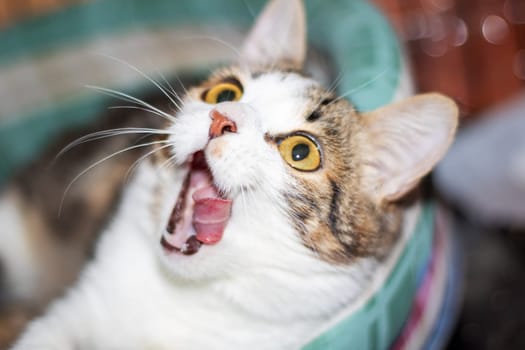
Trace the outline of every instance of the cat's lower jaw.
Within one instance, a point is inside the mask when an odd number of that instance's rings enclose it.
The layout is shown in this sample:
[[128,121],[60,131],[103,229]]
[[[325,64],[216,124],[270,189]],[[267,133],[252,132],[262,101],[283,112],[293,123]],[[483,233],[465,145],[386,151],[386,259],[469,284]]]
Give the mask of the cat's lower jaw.
[[[373,260],[365,258],[349,268],[335,267],[301,251],[296,253],[292,252],[285,256],[279,255],[280,246],[274,248],[276,254],[271,256],[258,255],[256,245],[236,265],[232,259],[215,270],[206,266],[207,257],[215,266],[232,243],[227,236],[219,246],[206,249],[193,256],[180,256],[167,264],[183,264],[176,269],[185,270],[187,275],[166,270],[166,262],[159,263],[159,242],[151,236],[157,226],[149,216],[140,216],[135,213],[145,213],[153,188],[154,170],[145,164],[141,169],[128,190],[118,215],[99,243],[95,260],[85,269],[78,284],[68,292],[65,297],[54,304],[43,318],[34,321],[14,348],[18,350],[39,349],[59,350],[86,349],[216,349],[249,348],[255,349],[296,348],[325,321],[361,295],[380,264]],[[211,270],[195,277],[191,269]],[[291,239],[281,241],[284,246],[297,243]]]

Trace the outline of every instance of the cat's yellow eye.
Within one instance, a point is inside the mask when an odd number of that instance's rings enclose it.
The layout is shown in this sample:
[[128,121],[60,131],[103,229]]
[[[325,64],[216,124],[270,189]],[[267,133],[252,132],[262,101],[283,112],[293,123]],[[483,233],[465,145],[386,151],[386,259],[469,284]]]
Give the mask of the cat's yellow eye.
[[233,82],[222,82],[207,90],[204,95],[203,98],[206,103],[213,104],[230,101],[238,101],[242,96],[243,91],[240,85]]
[[305,171],[313,171],[318,169],[321,164],[321,153],[317,144],[312,138],[302,134],[295,134],[285,138],[278,144],[278,148],[284,160],[292,167],[298,170]]

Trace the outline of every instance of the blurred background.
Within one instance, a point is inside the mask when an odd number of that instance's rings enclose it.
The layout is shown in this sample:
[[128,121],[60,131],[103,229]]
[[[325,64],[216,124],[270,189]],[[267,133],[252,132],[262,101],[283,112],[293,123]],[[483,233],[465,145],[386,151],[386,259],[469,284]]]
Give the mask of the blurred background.
[[525,349],[525,25],[525,0],[373,0],[392,22],[407,48],[418,91],[439,91],[453,97],[460,105],[463,120],[458,137],[451,151],[433,174],[434,185],[439,195],[456,211],[458,234],[463,240],[465,263],[465,292],[463,308],[448,349]]
[[[404,47],[418,91],[438,91],[453,97],[460,106],[462,122],[458,138],[451,151],[432,176],[432,187],[436,195],[451,208],[457,223],[456,227],[462,242],[465,261],[464,303],[448,349],[525,349],[525,82],[525,0],[371,0],[391,22]],[[0,32],[26,20],[59,11],[73,4],[90,0],[0,0]],[[0,345],[5,344],[27,319],[26,314],[8,310],[0,318]]]

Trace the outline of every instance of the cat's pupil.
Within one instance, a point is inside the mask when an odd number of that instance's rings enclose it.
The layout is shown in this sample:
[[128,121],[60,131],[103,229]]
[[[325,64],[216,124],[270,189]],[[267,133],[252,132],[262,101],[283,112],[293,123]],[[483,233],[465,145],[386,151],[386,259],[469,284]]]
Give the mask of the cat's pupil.
[[225,90],[219,93],[217,97],[217,103],[225,102],[229,101],[233,101],[235,98],[235,91],[234,91],[230,89],[225,89]]
[[295,161],[300,161],[308,157],[309,153],[310,153],[310,149],[308,145],[303,143],[302,143],[295,145],[292,150],[292,159]]

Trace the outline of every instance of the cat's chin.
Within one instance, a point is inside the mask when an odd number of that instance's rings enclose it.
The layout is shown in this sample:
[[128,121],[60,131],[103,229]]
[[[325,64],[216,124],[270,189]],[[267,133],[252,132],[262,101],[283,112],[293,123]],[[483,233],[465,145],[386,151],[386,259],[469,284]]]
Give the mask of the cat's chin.
[[161,247],[166,255],[193,255],[198,253],[203,245],[216,245],[222,238],[225,227],[231,215],[232,200],[226,197],[214,184],[213,176],[207,163],[203,151],[198,151],[188,158],[189,170],[170,215],[168,222],[160,240]]

